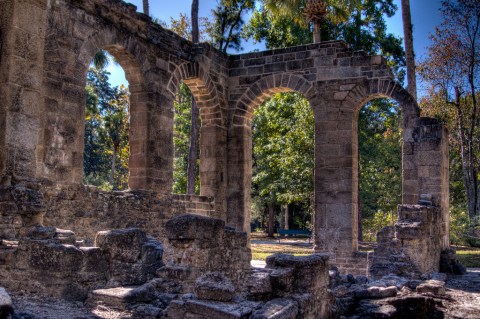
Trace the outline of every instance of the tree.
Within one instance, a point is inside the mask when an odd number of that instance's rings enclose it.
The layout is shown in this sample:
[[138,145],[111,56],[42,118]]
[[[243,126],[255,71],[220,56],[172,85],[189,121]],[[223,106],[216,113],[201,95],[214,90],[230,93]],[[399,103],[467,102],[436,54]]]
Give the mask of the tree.
[[[195,194],[195,184],[198,170],[197,169],[198,165],[197,161],[198,157],[199,141],[199,110],[194,97],[192,94],[191,101],[191,120],[190,131],[188,160],[187,171],[187,187],[186,194]],[[200,35],[199,28],[199,21],[198,17],[199,1],[197,0],[192,0],[191,18],[192,30],[191,35],[193,43],[198,43]]]
[[347,20],[354,7],[358,6],[358,0],[286,0],[282,1],[272,0],[265,0],[265,8],[274,15],[277,15],[287,17],[300,26],[305,27],[311,22],[313,26],[313,43],[322,42],[322,27],[328,22],[335,24]]
[[111,87],[108,81],[109,73],[102,69],[90,68],[87,76],[86,97],[87,95],[85,126],[84,177],[86,183],[96,185],[108,190],[113,189],[127,189],[129,147],[128,142],[128,90],[124,87]]
[[193,43],[198,43],[200,38],[199,23],[198,13],[199,11],[199,0],[192,0],[191,13],[191,18],[192,30],[191,34]]
[[358,129],[359,159],[359,190],[361,222],[359,226],[364,232],[358,231],[361,235],[366,234],[365,239],[360,236],[360,240],[374,241],[378,231],[389,223],[393,223],[396,218],[396,206],[401,203],[401,171],[402,167],[401,154],[401,133],[400,126],[401,118],[397,104],[390,100],[384,99],[377,99],[360,109]]
[[407,77],[407,90],[417,101],[416,73],[415,68],[415,61],[413,43],[413,27],[411,22],[410,0],[401,0],[402,10],[402,16],[404,36],[405,50],[406,55]]
[[254,8],[255,2],[254,0],[220,0],[215,10],[213,10],[214,22],[211,29],[209,31],[211,37],[212,45],[221,51],[226,53],[228,49],[241,50],[241,29],[244,23],[243,17],[245,13]]
[[253,160],[252,196],[256,198],[252,202],[262,202],[261,206],[267,206],[270,236],[273,230],[274,212],[274,207],[296,203],[303,206],[305,210],[311,210],[311,203],[313,187],[314,146],[313,142],[314,130],[314,121],[313,112],[309,104],[302,95],[295,93],[280,93],[275,95],[256,110],[252,124]]
[[452,145],[458,148],[461,159],[464,185],[466,194],[470,223],[475,227],[479,222],[480,209],[479,199],[480,145],[480,119],[478,107],[478,100],[480,80],[480,3],[475,0],[450,0],[442,2],[442,9],[443,21],[431,37],[432,43],[428,50],[428,57],[420,64],[419,73],[427,85],[428,91],[427,95],[422,101],[424,112],[429,115],[437,116],[443,119],[451,130]]
[[[179,87],[179,91],[174,102],[174,152],[173,193],[187,193],[188,167],[190,144],[190,137],[192,118],[191,120],[192,112],[191,114],[192,96],[188,86],[182,82]],[[195,174],[194,193],[199,194],[199,176]],[[197,167],[198,172],[198,149],[197,151],[195,164]]]
[[148,16],[150,15],[149,10],[149,0],[143,0],[143,13]]

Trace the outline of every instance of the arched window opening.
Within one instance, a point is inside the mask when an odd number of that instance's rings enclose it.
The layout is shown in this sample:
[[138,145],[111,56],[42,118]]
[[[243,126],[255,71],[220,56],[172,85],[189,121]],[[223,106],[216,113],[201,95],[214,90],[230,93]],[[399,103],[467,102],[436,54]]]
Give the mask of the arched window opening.
[[301,94],[292,92],[275,93],[275,95],[255,110],[252,125],[253,160],[252,165],[252,232],[263,229],[270,237],[280,229],[301,229],[308,230],[312,229],[313,199],[314,143],[314,118],[312,109],[308,101]]
[[[173,181],[173,193],[180,194],[192,194],[192,190],[195,195],[200,194],[199,161],[200,151],[200,119],[198,109],[193,113],[194,121],[192,121],[192,110],[195,100],[188,86],[184,82],[180,82],[179,89],[174,104],[174,132],[173,136],[174,142],[174,158]],[[188,192],[188,187],[191,183],[192,187]]]
[[376,241],[377,232],[386,226],[393,226],[397,218],[397,206],[402,200],[402,139],[401,123],[402,119],[399,106],[395,101],[388,99],[375,99],[363,106],[358,115],[358,173],[359,181],[358,186],[359,240],[371,242]]
[[[128,163],[130,151],[129,144],[129,130],[130,126],[129,115],[129,96],[128,83],[125,79],[123,70],[111,55],[106,50],[100,50],[93,58],[87,74],[86,87],[85,129],[84,142],[84,183],[96,186],[103,190],[123,190],[128,188]],[[119,74],[120,80],[111,78],[112,73]],[[115,85],[111,83],[120,83],[124,84]]]

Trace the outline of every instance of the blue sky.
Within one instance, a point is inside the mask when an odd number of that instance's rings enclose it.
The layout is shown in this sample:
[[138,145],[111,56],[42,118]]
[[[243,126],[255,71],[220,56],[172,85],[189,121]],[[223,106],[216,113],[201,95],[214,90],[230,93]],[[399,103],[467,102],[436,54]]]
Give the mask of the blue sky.
[[[440,15],[439,10],[441,6],[441,0],[410,0],[414,38],[414,48],[417,59],[426,56],[426,48],[430,43],[429,38],[429,34],[434,32],[435,27],[440,23]],[[190,15],[191,5],[191,0],[150,0],[150,15],[164,21],[169,22],[171,17],[178,18],[181,12]],[[403,37],[403,31],[401,14],[401,10],[398,10],[394,17],[387,19],[388,31],[396,35]],[[111,72],[110,81],[113,85],[127,84],[123,71],[120,67],[111,64],[108,70]],[[217,0],[199,0],[199,15],[205,17],[211,17],[211,11],[217,4]],[[263,50],[264,46],[261,44],[252,45],[251,43],[243,44],[244,49],[243,53],[249,52],[255,50]],[[129,2],[137,6],[137,11],[142,12],[142,0],[129,0]],[[400,0],[394,0],[394,3],[400,8]]]

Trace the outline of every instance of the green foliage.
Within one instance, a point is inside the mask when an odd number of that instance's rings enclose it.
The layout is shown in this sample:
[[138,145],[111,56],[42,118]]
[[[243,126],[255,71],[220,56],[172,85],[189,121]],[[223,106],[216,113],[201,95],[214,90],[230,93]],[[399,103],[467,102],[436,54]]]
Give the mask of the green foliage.
[[227,52],[228,49],[232,49],[237,51],[241,50],[241,33],[244,22],[243,18],[244,14],[253,9],[255,5],[255,0],[219,0],[218,4],[215,10],[212,11],[214,18],[214,22],[211,29],[209,30],[211,38],[212,45],[223,52]]
[[314,119],[312,109],[303,96],[297,93],[279,93],[274,96],[255,111],[252,129],[253,151],[253,165],[252,194],[257,213],[263,213],[265,204],[270,203],[281,205],[294,203],[301,204],[305,209],[309,210],[313,192],[314,142]]
[[401,119],[398,107],[394,102],[384,99],[378,99],[369,103],[360,110],[359,117],[359,195],[360,199],[359,208],[363,223],[363,232],[367,240],[373,239],[381,228],[390,224],[396,219],[396,213],[397,205],[401,203],[402,188],[401,183],[401,136],[400,123]]
[[128,139],[129,123],[128,111],[129,107],[129,96],[128,89],[122,86],[113,88],[108,81],[109,73],[102,69],[90,68],[87,75],[84,150],[84,183],[94,185],[106,190],[119,190],[128,188],[128,169],[129,147]]
[[[189,147],[189,142],[191,122],[191,110],[192,96],[188,86],[182,82],[179,87],[179,91],[176,99],[174,102],[174,108],[175,112],[174,117],[174,155],[173,186],[173,193],[185,194],[187,189],[187,170]],[[200,187],[199,175],[197,175],[195,186],[195,193],[199,195]],[[199,161],[197,161],[197,173],[198,171]]]
[[[442,22],[431,36],[432,43],[428,49],[428,55],[419,65],[419,73],[423,80],[427,89],[424,97],[421,102],[423,114],[429,116],[437,118],[449,128],[450,146],[450,174],[451,182],[450,186],[451,194],[450,198],[453,228],[451,228],[451,236],[457,240],[462,241],[460,232],[464,231],[463,238],[472,238],[471,243],[475,244],[474,237],[480,237],[480,203],[480,183],[479,179],[480,165],[480,104],[480,57],[480,2],[472,0],[442,1]],[[459,214],[465,210],[468,211],[470,228],[464,228],[456,224],[464,220]]]
[[294,46],[311,42],[312,35],[309,29],[298,25],[299,24],[292,23],[292,20],[287,17],[280,15],[275,15],[269,11],[261,10],[255,10],[244,30],[243,35],[246,38],[251,38],[256,42],[265,41],[266,47],[270,49]]

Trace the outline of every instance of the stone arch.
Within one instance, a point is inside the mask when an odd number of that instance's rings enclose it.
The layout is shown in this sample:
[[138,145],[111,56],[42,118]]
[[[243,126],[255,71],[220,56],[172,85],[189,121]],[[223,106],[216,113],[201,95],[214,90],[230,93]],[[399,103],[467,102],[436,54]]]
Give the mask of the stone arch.
[[[402,126],[403,142],[410,141],[419,117],[419,109],[415,100],[401,85],[390,79],[366,79],[359,81],[345,82],[336,87],[337,91],[331,93],[334,101],[330,101],[343,112],[342,117],[336,118],[331,134],[326,137],[316,152],[321,154],[322,169],[316,170],[317,175],[315,183],[316,195],[321,194],[316,201],[316,237],[316,244],[319,250],[338,251],[337,257],[342,256],[342,249],[338,249],[339,246],[344,246],[343,252],[354,251],[358,249],[358,125],[358,118],[360,110],[365,104],[374,99],[381,98],[388,98],[398,102],[402,112]],[[330,239],[331,232],[335,232],[341,239],[340,244]],[[404,168],[408,157],[405,153],[406,148],[402,146],[402,160]],[[342,155],[333,157],[330,161],[325,154],[337,152]],[[405,185],[405,169],[402,169],[402,184]]]
[[253,117],[254,110],[275,93],[291,91],[295,91],[301,93],[307,100],[311,101],[315,93],[315,91],[310,83],[302,77],[293,74],[285,73],[283,74],[276,74],[267,76],[260,79],[251,85],[245,92],[238,101],[233,112],[233,125],[250,125]]
[[125,73],[126,78],[129,83],[130,101],[130,106],[129,113],[130,119],[129,142],[130,146],[129,169],[129,179],[128,184],[130,189],[142,189],[149,188],[147,179],[151,174],[148,172],[151,167],[148,162],[148,141],[149,129],[153,123],[149,123],[149,109],[154,103],[148,88],[152,91],[152,87],[145,80],[144,74],[148,72],[149,66],[148,62],[142,65],[137,61],[144,61],[148,55],[145,48],[135,39],[131,37],[124,37],[114,32],[98,32],[94,35],[89,37],[90,41],[86,41],[80,51],[79,58],[83,67],[86,67],[83,73],[82,79],[85,79],[89,64],[94,55],[101,49],[108,51],[111,55],[115,57]]
[[276,93],[283,92],[297,92],[302,94],[309,102],[311,106],[315,117],[317,117],[315,104],[315,90],[311,84],[302,77],[292,74],[280,74],[270,75],[260,79],[251,85],[242,95],[236,104],[233,112],[229,128],[228,149],[228,184],[227,188],[228,192],[227,224],[241,231],[250,232],[250,195],[252,175],[252,139],[251,124],[253,117],[254,110],[257,108],[265,101]]
[[174,98],[177,93],[180,82],[183,81],[188,86],[192,93],[199,108],[202,126],[211,126],[213,125],[224,126],[224,121],[216,87],[208,73],[195,62],[186,62],[188,63],[183,63],[176,67],[168,83],[168,90]]
[[373,79],[371,80],[367,80],[360,85],[357,85],[352,88],[345,99],[345,103],[355,106],[357,114],[363,105],[374,99],[381,98],[387,98],[392,99],[398,102],[401,108],[403,117],[402,126],[404,130],[413,127],[415,119],[420,116],[420,110],[414,98],[399,84],[397,82],[390,79]]
[[216,86],[208,71],[206,70],[196,62],[187,62],[179,65],[175,69],[169,80],[167,88],[173,99],[176,96],[181,80],[188,86],[198,106],[201,120],[200,133],[200,163],[199,167],[200,183],[200,194],[204,196],[215,197],[215,213],[217,218],[225,219],[226,205],[225,197],[226,179],[226,173],[225,148],[220,146],[225,146],[227,137],[226,133],[225,122]]
[[[169,149],[174,149],[165,142],[168,138],[161,137],[171,133],[168,120],[162,120],[169,117],[165,110],[171,99],[161,95],[162,90],[157,86],[159,74],[155,74],[156,56],[149,51],[148,45],[132,35],[122,33],[113,26],[108,25],[99,31],[93,28],[83,34],[81,40],[72,38],[71,43],[57,42],[54,34],[46,41],[53,51],[45,56],[46,65],[61,65],[62,69],[57,71],[47,82],[46,99],[62,107],[46,111],[44,146],[44,176],[67,183],[83,183],[83,147],[86,75],[92,58],[100,49],[105,49],[117,59],[124,70],[129,83],[130,99],[130,128],[129,189],[149,189],[162,192],[172,182],[167,173],[171,171],[171,157]],[[61,142],[68,139],[68,143]]]

